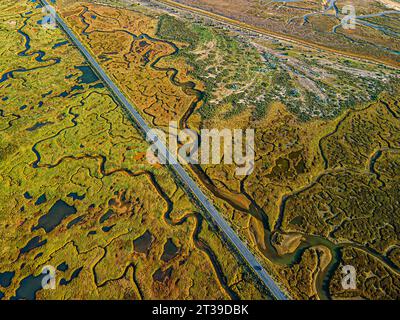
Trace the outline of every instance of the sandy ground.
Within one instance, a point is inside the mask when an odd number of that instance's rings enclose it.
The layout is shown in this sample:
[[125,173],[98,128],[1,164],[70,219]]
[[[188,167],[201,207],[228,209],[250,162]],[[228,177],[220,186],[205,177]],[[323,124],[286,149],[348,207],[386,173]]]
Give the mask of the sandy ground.
[[400,2],[395,1],[391,0],[378,0],[379,2],[383,4],[389,8],[393,9],[398,10],[400,11]]

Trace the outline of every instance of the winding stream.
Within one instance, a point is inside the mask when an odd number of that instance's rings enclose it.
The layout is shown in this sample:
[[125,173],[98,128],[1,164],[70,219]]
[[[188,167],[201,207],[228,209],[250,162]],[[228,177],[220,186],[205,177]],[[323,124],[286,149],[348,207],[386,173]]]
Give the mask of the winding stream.
[[[192,165],[191,169],[200,180],[205,187],[216,197],[225,201],[230,204],[233,208],[252,215],[263,223],[265,231],[265,249],[258,245],[259,250],[271,263],[287,266],[299,263],[305,250],[315,247],[322,246],[330,250],[332,258],[326,268],[318,273],[316,281],[316,285],[318,296],[322,299],[329,299],[329,282],[333,274],[337,268],[341,260],[341,250],[346,247],[354,247],[364,251],[372,255],[389,267],[397,272],[400,272],[398,267],[385,257],[371,249],[354,244],[347,243],[343,244],[336,244],[322,237],[310,235],[302,235],[304,239],[296,250],[292,254],[279,255],[272,243],[273,234],[278,232],[283,233],[280,229],[280,222],[275,226],[273,231],[268,224],[268,219],[266,214],[248,194],[244,191],[244,181],[241,182],[241,188],[242,194],[236,194],[219,190],[214,184],[212,180],[204,171],[201,166],[196,165]],[[179,71],[172,67],[162,68],[157,66],[161,59],[179,54],[179,48],[172,42],[154,38],[145,33],[137,36],[125,30],[114,30],[111,32],[126,32],[130,34],[134,40],[146,39],[153,42],[159,42],[168,44],[173,50],[173,52],[159,57],[149,65],[155,70],[162,71],[169,75],[169,79],[173,85],[180,87],[186,94],[195,97],[192,103],[179,121],[180,129],[188,128],[188,120],[203,101],[205,93],[197,89],[195,83],[189,81],[181,83],[177,79]],[[196,246],[205,250],[212,261],[221,283],[225,283],[222,273],[213,252],[209,251],[197,238],[198,230],[193,235]],[[82,22],[87,27],[80,33],[84,36],[88,37],[90,33],[86,32],[90,26],[85,19],[84,14],[90,10],[86,6],[79,15]],[[170,210],[165,215],[166,221],[171,225],[183,223],[190,215],[186,216],[179,221],[173,221],[169,218]],[[333,8],[338,15],[338,10],[336,6],[336,0],[330,0],[329,4],[325,12]],[[288,196],[282,200],[281,215],[285,209],[285,205],[290,196]],[[238,196],[244,198],[251,205],[244,205],[245,201],[238,201]],[[200,218],[197,214],[197,230],[201,224]],[[282,0],[281,2],[295,2],[292,0]],[[229,288],[225,288],[229,293]],[[166,198],[164,199],[171,205]],[[373,164],[370,169],[373,170]]]
[[[27,27],[28,22],[32,17],[27,17],[24,21],[22,26],[16,30],[24,39],[24,45],[25,49],[17,54],[21,57],[35,57],[35,61],[42,63],[49,63],[45,65],[41,65],[31,68],[25,68],[25,67],[12,70],[5,73],[0,76],[0,83],[2,83],[13,77],[15,73],[24,73],[52,66],[61,62],[61,58],[54,58],[44,59],[46,53],[40,50],[29,53],[31,49],[31,40],[28,34],[23,31],[24,28]],[[24,17],[23,15],[20,16]]]

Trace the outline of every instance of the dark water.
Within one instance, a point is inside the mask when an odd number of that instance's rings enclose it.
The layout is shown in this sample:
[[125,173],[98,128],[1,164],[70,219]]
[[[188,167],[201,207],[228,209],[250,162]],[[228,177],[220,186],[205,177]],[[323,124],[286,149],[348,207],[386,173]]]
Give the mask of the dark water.
[[25,199],[29,200],[33,198],[32,197],[29,193],[30,192],[25,192],[24,195]]
[[42,255],[43,257],[43,252],[41,252],[37,254],[34,258],[34,260],[35,260],[41,257]]
[[89,86],[89,88],[100,89],[105,87],[103,83],[100,82],[100,83],[93,85]]
[[53,90],[50,90],[50,91],[46,93],[41,95],[43,99],[44,98],[48,96],[53,93]]
[[46,244],[47,242],[47,240],[45,240],[41,241],[41,236],[36,236],[30,240],[20,251],[20,254],[23,254],[28,252],[34,249],[42,246]]
[[15,272],[2,272],[4,273],[0,273],[0,286],[4,288],[5,288],[9,287],[13,278],[15,274]]
[[52,49],[56,49],[57,48],[68,44],[70,42],[68,41],[64,41],[60,42],[56,44],[52,47]]
[[133,241],[134,249],[135,251],[139,253],[143,253],[147,254],[150,249],[153,239],[153,238],[152,234],[148,231],[146,231],[143,235]]
[[78,195],[78,193],[71,193],[66,196],[69,197],[73,199],[74,201],[77,200],[81,200],[85,199],[85,194],[84,194],[81,196]]
[[84,88],[84,86],[80,85],[74,85],[71,89],[71,93],[72,91],[83,90]]
[[115,224],[111,226],[104,226],[102,229],[102,231],[107,233],[107,232],[111,231],[111,230],[115,225]]
[[382,155],[383,154],[381,150],[379,150],[371,157],[370,166],[369,168],[371,173],[376,175],[377,179],[381,181],[382,183],[382,180],[380,180],[380,174],[379,172],[375,170],[375,166],[377,162]]
[[58,200],[51,208],[48,213],[42,216],[39,220],[38,225],[32,228],[32,231],[42,228],[48,233],[58,226],[64,219],[71,215],[75,214],[77,211],[74,206],[70,206],[62,200]]
[[25,49],[17,54],[21,57],[30,57],[28,58],[34,57],[34,60],[42,64],[43,63],[50,62],[50,64],[45,64],[33,67],[28,69],[26,68],[20,68],[13,70],[7,72],[1,75],[0,76],[0,83],[4,82],[10,79],[13,79],[15,73],[22,73],[48,67],[52,65],[57,64],[61,62],[61,58],[56,58],[44,59],[46,53],[40,50],[33,52],[28,52],[32,49],[30,44],[31,40],[29,36],[22,30],[27,26],[27,22],[28,22],[30,18],[26,18],[28,19],[24,21],[24,23],[22,27],[16,31],[24,38],[24,45]]
[[163,271],[162,271],[160,267],[153,275],[153,279],[154,281],[163,282],[171,277],[173,269],[173,267],[169,267],[167,270]]
[[161,260],[165,262],[169,262],[171,260],[178,254],[179,250],[179,249],[173,242],[171,238],[169,238],[165,244],[164,247],[164,251],[161,257]]
[[42,280],[45,275],[41,274],[37,276],[30,275],[22,280],[21,281],[18,289],[17,289],[15,297],[11,298],[13,300],[35,300],[37,292],[42,289]]
[[47,126],[45,125],[54,124],[51,122],[45,121],[47,122],[38,122],[33,126],[29,128],[26,129],[26,130],[31,132],[41,128],[42,127]]
[[81,85],[77,85],[73,86],[69,92],[67,91],[65,91],[60,94],[59,93],[59,97],[63,97],[64,98],[66,97],[75,91],[80,91],[84,89],[85,88]]
[[10,79],[14,78],[14,73],[17,72],[23,72],[28,70],[25,69],[16,69],[18,70],[11,71],[6,73],[2,75],[0,79],[0,83],[2,83]]
[[36,293],[40,290],[42,290],[42,282],[43,278],[49,273],[42,273],[37,276],[31,275],[25,278],[19,283],[19,287],[16,292],[15,296],[10,299],[12,300],[35,300],[36,296]]
[[61,263],[61,264],[57,266],[57,270],[64,272],[68,270],[69,267],[67,263],[65,262]]
[[71,282],[78,277],[83,268],[84,267],[79,267],[81,268],[76,269],[72,274],[70,279],[68,280],[67,280],[64,278],[60,280],[60,285],[64,285],[63,286],[67,285]]
[[45,53],[44,52],[40,50],[36,52],[30,53],[27,52],[30,51],[31,47],[30,43],[31,41],[30,37],[23,31],[22,32],[22,28],[26,26],[29,19],[24,22],[24,26],[20,29],[16,31],[25,38],[25,49],[22,51],[18,53],[18,55],[23,57],[30,56],[35,56],[35,60],[38,62],[44,62],[43,58],[45,55]]
[[46,195],[44,194],[40,196],[35,203],[35,205],[40,205],[46,202],[47,200]]
[[110,219],[110,218],[114,213],[111,209],[107,211],[100,219],[100,223],[103,223],[109,219]]
[[69,222],[67,226],[67,229],[69,229],[75,225],[76,224],[83,220],[83,217],[85,216],[80,216],[76,218]]
[[87,66],[76,66],[75,68],[79,70],[84,74],[78,78],[79,82],[79,83],[90,84],[99,81],[99,79],[98,77],[92,69],[91,67]]

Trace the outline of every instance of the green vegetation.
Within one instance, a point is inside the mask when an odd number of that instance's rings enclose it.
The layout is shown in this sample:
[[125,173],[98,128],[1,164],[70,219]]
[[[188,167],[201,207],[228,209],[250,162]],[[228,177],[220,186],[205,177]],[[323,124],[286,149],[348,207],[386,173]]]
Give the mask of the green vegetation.
[[[80,53],[69,43],[60,29],[44,29],[37,23],[43,15],[32,1],[16,1],[7,0],[0,3],[0,69],[6,72],[0,75],[0,259],[0,291],[6,299],[131,299],[228,299],[232,297],[266,297],[251,283],[242,285],[243,289],[235,287],[236,280],[249,277],[245,270],[229,252],[217,233],[206,228],[186,194],[177,185],[165,167],[149,165],[145,157],[148,145],[97,77],[85,73],[90,71]],[[41,290],[42,267],[48,265],[57,267],[57,290]],[[147,232],[153,236],[145,251],[135,249],[134,242]],[[170,239],[179,250],[166,260],[165,245]],[[203,247],[199,246],[197,237],[203,241]],[[217,268],[219,261],[223,261],[221,269]]]
[[[234,38],[217,29],[190,22],[185,22],[168,15],[164,15],[160,18],[157,35],[164,39],[188,44],[188,46],[180,49],[179,54],[192,68],[191,74],[194,78],[202,81],[205,85],[204,94],[204,104],[199,112],[206,120],[216,115],[219,106],[228,105],[229,109],[224,117],[230,118],[240,113],[256,100],[262,97],[264,88],[255,86],[261,80],[256,71],[261,62],[261,57],[255,49],[238,41]],[[267,100],[261,99],[257,104],[266,108]]]
[[[361,296],[367,298],[398,297],[399,239],[398,191],[399,187],[399,133],[398,70],[385,66],[340,56],[320,50],[230,32],[214,22],[192,21],[160,14],[145,7],[123,10],[97,5],[75,3],[63,11],[69,22],[150,123],[161,128],[171,119],[199,130],[203,127],[230,128],[256,128],[256,168],[250,176],[237,177],[233,170],[236,166],[220,165],[202,166],[203,173],[196,173],[219,209],[277,279],[289,290],[292,297],[309,299]],[[17,243],[14,259],[23,251],[17,267],[24,257],[40,255],[44,248],[62,248],[50,257],[44,253],[35,260],[42,263],[54,258],[54,265],[65,261],[72,266],[65,274],[69,297],[107,297],[117,287],[119,296],[130,298],[180,298],[207,297],[207,292],[216,292],[211,298],[244,297],[261,298],[262,294],[252,283],[247,284],[248,275],[236,264],[233,255],[195,211],[188,199],[163,168],[148,166],[143,159],[146,145],[129,124],[104,88],[80,88],[70,91],[82,73],[71,67],[73,75],[61,90],[55,87],[52,96],[36,96],[31,105],[47,108],[49,103],[59,114],[49,113],[48,118],[39,110],[37,118],[30,119],[22,131],[37,143],[26,144],[8,159],[1,180],[14,188],[15,194],[3,196],[15,200],[4,212],[17,210],[24,205],[20,228],[26,232],[40,223],[61,199],[66,204],[60,225],[48,234],[41,228]],[[10,134],[1,146],[0,150],[13,150],[22,143],[13,140],[14,128],[19,128],[22,111],[3,108],[0,127]],[[351,263],[352,258],[357,259],[357,269],[361,272],[359,292],[349,294],[340,290],[340,266]],[[72,279],[75,273],[87,281],[92,293],[79,291],[79,283]],[[31,261],[29,273],[23,267],[23,275],[38,273],[38,265]],[[25,150],[31,166],[17,165]],[[67,98],[71,103],[66,110],[56,109]],[[206,98],[204,102],[192,107],[203,92]],[[28,186],[41,185],[48,180],[48,190]],[[55,97],[60,91],[70,93],[65,97]],[[6,266],[0,272],[13,270],[14,266]],[[69,206],[74,206],[78,213],[72,214]],[[60,242],[56,242],[51,235],[56,233]],[[16,289],[14,281],[8,295]],[[8,226],[16,222],[11,217]]]
[[376,99],[383,90],[393,95],[392,87],[399,80],[395,78],[396,69],[378,69],[374,66],[364,63],[347,60],[341,65],[341,58],[320,54],[319,59],[315,59],[315,51],[309,56],[299,54],[299,48],[281,43],[263,43],[257,48],[240,37],[235,36],[224,30],[194,22],[181,20],[168,15],[160,16],[157,34],[161,39],[188,44],[179,51],[178,56],[183,58],[192,67],[191,74],[195,79],[201,80],[205,87],[204,106],[198,111],[205,120],[218,117],[231,118],[249,110],[254,120],[262,119],[272,102],[279,101],[285,104],[289,110],[305,121],[314,118],[332,119],[340,115],[344,110],[355,107],[359,104]]

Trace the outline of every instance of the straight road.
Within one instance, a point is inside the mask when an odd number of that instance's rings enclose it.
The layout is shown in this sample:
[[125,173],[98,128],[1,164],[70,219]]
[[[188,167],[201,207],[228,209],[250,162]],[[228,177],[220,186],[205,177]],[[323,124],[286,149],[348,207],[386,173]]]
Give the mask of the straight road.
[[[192,195],[196,197],[199,202],[212,218],[216,224],[238,251],[254,272],[270,291],[277,300],[287,300],[287,297],[257,260],[224,218],[215,208],[210,201],[184,169],[170,153],[164,143],[157,136],[148,125],[145,120],[114,83],[74,33],[59,15],[55,14],[57,23],[61,27],[71,40],[77,47],[100,77],[107,85],[114,95],[125,109],[131,114],[140,128],[147,136],[149,142],[152,142],[162,156],[171,161],[171,166],[182,182],[190,191]],[[45,0],[40,0],[43,6],[47,6],[50,4]]]

